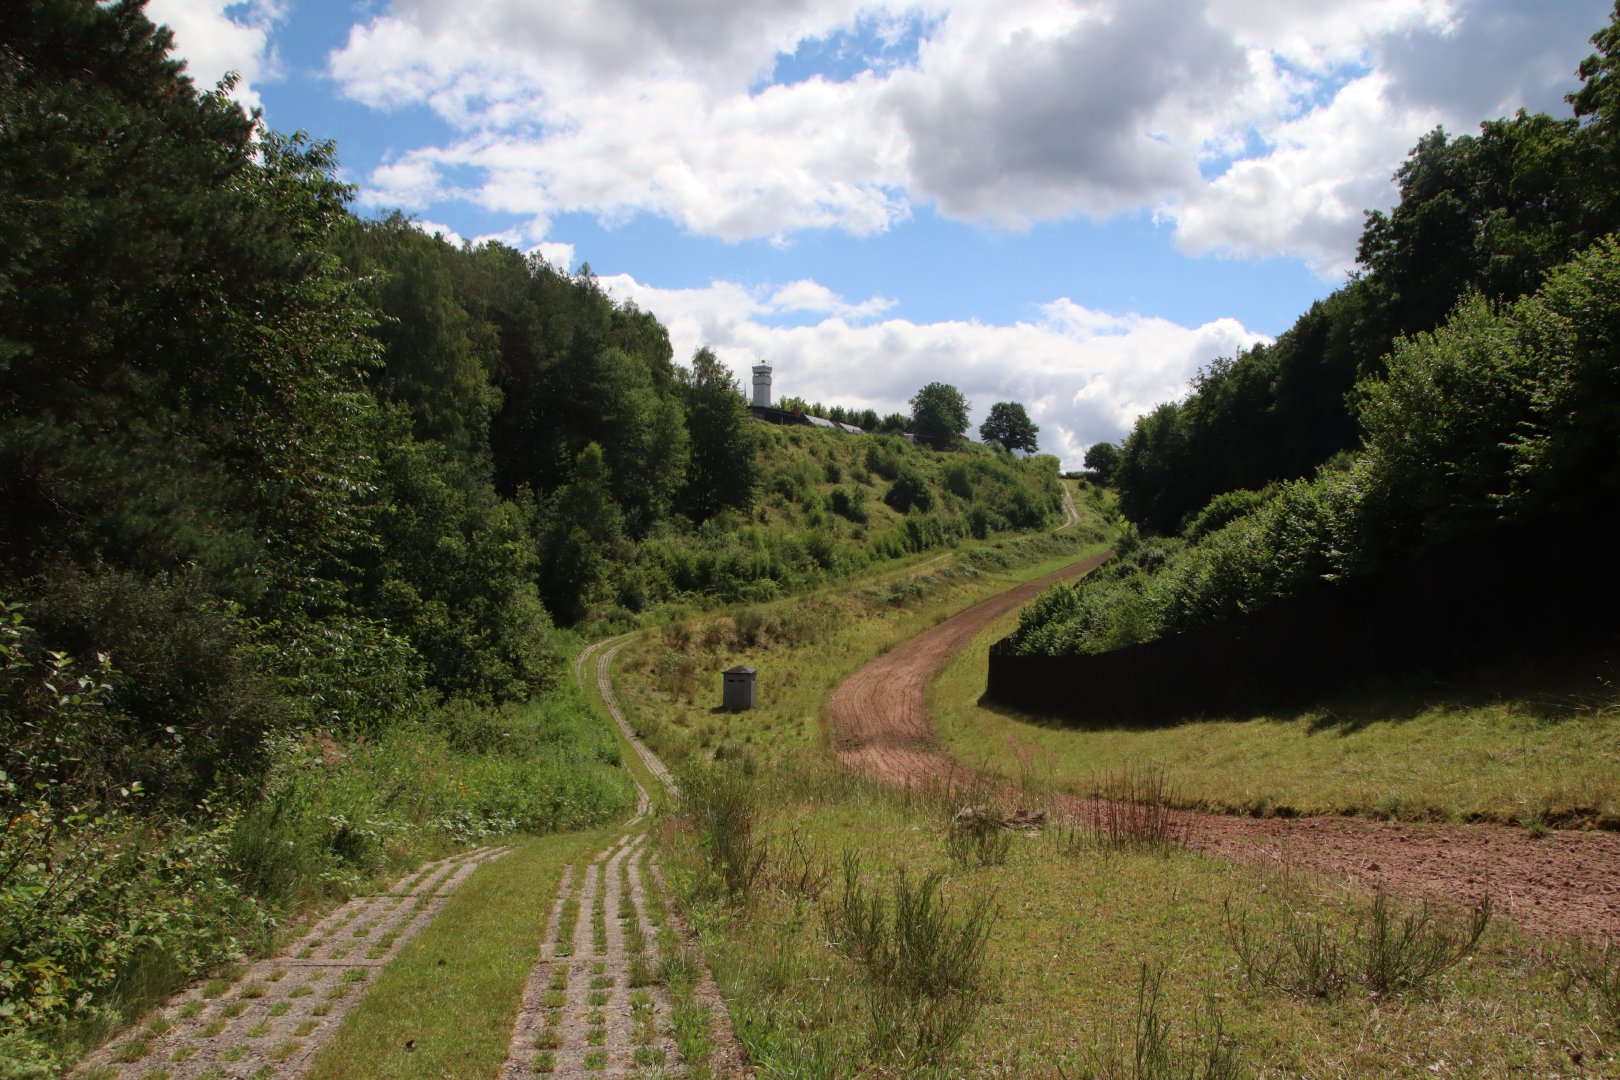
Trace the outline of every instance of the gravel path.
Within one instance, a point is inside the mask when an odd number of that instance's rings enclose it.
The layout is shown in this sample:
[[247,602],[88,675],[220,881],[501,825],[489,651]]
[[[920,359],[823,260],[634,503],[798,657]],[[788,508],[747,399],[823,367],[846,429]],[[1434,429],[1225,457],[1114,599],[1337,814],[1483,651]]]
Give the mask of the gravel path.
[[[548,1076],[564,1078],[684,1076],[689,1072],[676,1047],[672,1026],[675,1004],[659,979],[659,931],[667,919],[674,941],[690,940],[668,901],[668,890],[646,835],[652,799],[638,781],[638,811],[615,841],[585,865],[567,867],[551,907],[538,960],[529,977],[502,1073],[503,1080]],[[583,683],[589,671],[614,722],[646,768],[670,794],[678,791],[670,772],[630,726],[611,686],[611,664],[632,634],[589,645],[575,659],[575,674]],[[696,1012],[705,1015],[714,1052],[708,1066],[716,1076],[747,1076],[730,1019],[707,971],[703,971],[693,996]]]
[[303,1075],[315,1053],[335,1033],[343,1016],[363,998],[374,972],[391,961],[400,949],[438,914],[448,898],[478,866],[506,854],[508,848],[492,847],[458,855],[423,866],[382,893],[356,897],[332,912],[279,954],[255,963],[233,981],[221,978],[197,985],[170,999],[138,1029],[131,1029],[83,1061],[71,1075],[102,1080],[127,1077],[149,1080],[223,1080],[234,1077],[295,1077]]
[[[1225,858],[1298,868],[1449,904],[1473,904],[1489,893],[1499,914],[1536,933],[1599,937],[1620,935],[1620,834],[1601,832],[1557,832],[1538,838],[1519,828],[1482,824],[1460,826],[1392,823],[1359,818],[1257,819],[1185,812],[1179,818],[1193,845]],[[1037,592],[1051,580],[1044,578],[962,611],[862,668],[835,690],[829,708],[831,733],[840,762],[851,770],[897,786],[986,782],[941,752],[925,707],[926,687],[958,651],[990,623]],[[1062,796],[1063,808],[1085,821],[1087,800]],[[1094,558],[1052,577],[1072,577],[1096,567]]]

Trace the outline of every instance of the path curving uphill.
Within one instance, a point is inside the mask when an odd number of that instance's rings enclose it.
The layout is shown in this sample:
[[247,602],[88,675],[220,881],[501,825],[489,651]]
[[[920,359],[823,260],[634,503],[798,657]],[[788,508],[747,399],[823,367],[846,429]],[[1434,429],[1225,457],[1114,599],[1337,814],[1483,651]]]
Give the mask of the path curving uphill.
[[1082,576],[1103,563],[1110,555],[1105,552],[976,604],[902,644],[853,674],[835,690],[828,705],[833,745],[841,763],[856,773],[899,786],[945,776],[952,771],[952,761],[940,752],[924,702],[928,684],[969,641],[987,625],[1026,602],[1053,583]]
[[[1383,822],[1357,818],[1257,819],[1187,812],[1182,819],[1196,847],[1223,858],[1297,868],[1385,889],[1403,896],[1470,905],[1489,895],[1499,913],[1535,933],[1594,937],[1620,935],[1620,833],[1556,832],[1538,839],[1522,829],[1486,824],[1456,826]],[[861,668],[835,690],[829,702],[829,730],[839,762],[856,773],[897,787],[968,781],[972,773],[941,751],[925,706],[926,687],[981,630],[1052,582],[1086,574],[1103,560],[1096,557],[966,609]],[[1084,799],[1064,797],[1070,813],[1084,810]]]
[[[657,854],[648,842],[647,829],[653,799],[636,779],[637,811],[614,841],[581,866],[567,866],[551,904],[538,959],[527,981],[500,1080],[539,1078],[665,1077],[689,1074],[689,1063],[682,1059],[673,1033],[675,1001],[654,975],[659,963],[658,920],[668,918],[678,942],[689,942],[690,934],[672,905]],[[574,672],[582,687],[592,682],[626,743],[666,793],[679,793],[672,774],[630,726],[612,688],[611,663],[636,635],[628,634],[587,645],[574,659]],[[748,1076],[731,1021],[710,973],[704,968],[693,991],[694,1005],[706,1014],[712,1053],[703,1073],[720,1077]]]

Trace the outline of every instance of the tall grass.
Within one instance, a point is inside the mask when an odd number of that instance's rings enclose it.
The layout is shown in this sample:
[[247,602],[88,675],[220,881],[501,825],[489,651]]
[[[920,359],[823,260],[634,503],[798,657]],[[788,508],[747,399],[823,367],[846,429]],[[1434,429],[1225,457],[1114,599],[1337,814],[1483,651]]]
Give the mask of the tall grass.
[[373,737],[343,746],[322,735],[291,736],[273,743],[267,780],[243,812],[232,839],[232,858],[249,890],[280,907],[294,906],[324,895],[344,893],[430,853],[516,831],[541,834],[598,825],[633,804],[633,786],[619,765],[617,745],[574,692],[559,691],[553,698],[521,708],[476,711],[458,705],[396,724]]
[[1229,900],[1225,906],[1224,933],[1250,983],[1301,997],[1327,999],[1356,984],[1375,997],[1425,994],[1439,976],[1465,959],[1475,950],[1491,919],[1490,898],[1473,908],[1460,924],[1438,920],[1428,903],[1405,908],[1380,889],[1346,926],[1314,913],[1288,908],[1262,916],[1241,910]]
[[937,896],[941,877],[937,871],[926,874],[914,885],[903,867],[894,882],[892,900],[869,893],[861,876],[859,857],[846,851],[843,862],[843,888],[839,901],[823,909],[825,927],[833,947],[855,962],[866,972],[865,994],[874,1052],[896,1055],[911,1066],[938,1064],[964,1035],[983,1005],[985,951],[994,921],[994,909],[987,896],[969,903],[964,914],[956,918]]
[[1611,936],[1600,943],[1577,942],[1560,962],[1564,975],[1562,987],[1566,995],[1574,999],[1584,998],[1599,1024],[1613,1037],[1620,1037],[1620,942]]
[[1078,816],[1079,830],[1072,834],[1072,847],[1106,852],[1143,851],[1164,854],[1188,843],[1188,819],[1174,811],[1175,795],[1163,772],[1157,769],[1129,765],[1093,776],[1088,798]]
[[1222,1018],[1211,1005],[1206,1014],[1195,1018],[1191,1034],[1178,1039],[1164,1006],[1161,989],[1166,966],[1145,961],[1141,964],[1133,1026],[1129,1037],[1110,1047],[1092,1050],[1086,1067],[1079,1075],[1084,1080],[1235,1080],[1248,1074],[1235,1048],[1226,1037]]
[[711,878],[728,901],[738,904],[747,902],[765,867],[770,851],[759,828],[760,796],[756,783],[743,766],[732,762],[716,762],[711,765],[689,765],[681,775],[682,808],[694,829]]

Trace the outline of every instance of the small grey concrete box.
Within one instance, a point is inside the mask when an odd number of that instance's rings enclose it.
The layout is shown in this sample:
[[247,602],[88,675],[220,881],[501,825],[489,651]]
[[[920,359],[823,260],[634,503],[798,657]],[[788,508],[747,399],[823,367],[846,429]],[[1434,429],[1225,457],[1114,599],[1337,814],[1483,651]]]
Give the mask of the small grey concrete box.
[[750,709],[755,706],[757,669],[742,665],[738,665],[723,671],[724,685],[723,707],[730,712],[738,712]]

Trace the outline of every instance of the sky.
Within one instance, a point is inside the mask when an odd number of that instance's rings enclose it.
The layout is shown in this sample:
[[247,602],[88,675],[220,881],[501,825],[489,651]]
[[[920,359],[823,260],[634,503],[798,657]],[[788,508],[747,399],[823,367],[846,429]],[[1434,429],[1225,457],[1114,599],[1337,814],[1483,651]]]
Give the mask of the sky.
[[274,129],[334,140],[360,215],[398,211],[456,243],[498,240],[575,273],[587,266],[607,292],[654,314],[668,327],[678,363],[706,344],[750,387],[753,363],[772,364],[774,392],[847,407],[906,412],[915,391],[934,380],[954,384],[971,403],[974,430],[995,401],[1020,401],[1040,428],[1040,448],[1078,469],[1087,445],[1122,439],[1138,415],[1182,395],[1199,367],[1275,336],[1352,273],[1365,211],[1394,204],[1392,176],[1418,138],[1438,125],[1458,134],[1522,107],[1566,117],[1577,65],[1613,9],[1610,0],[931,0],[911,4],[840,0],[149,0],[148,15],[171,28],[190,75],[206,87],[237,71],[236,97]]

